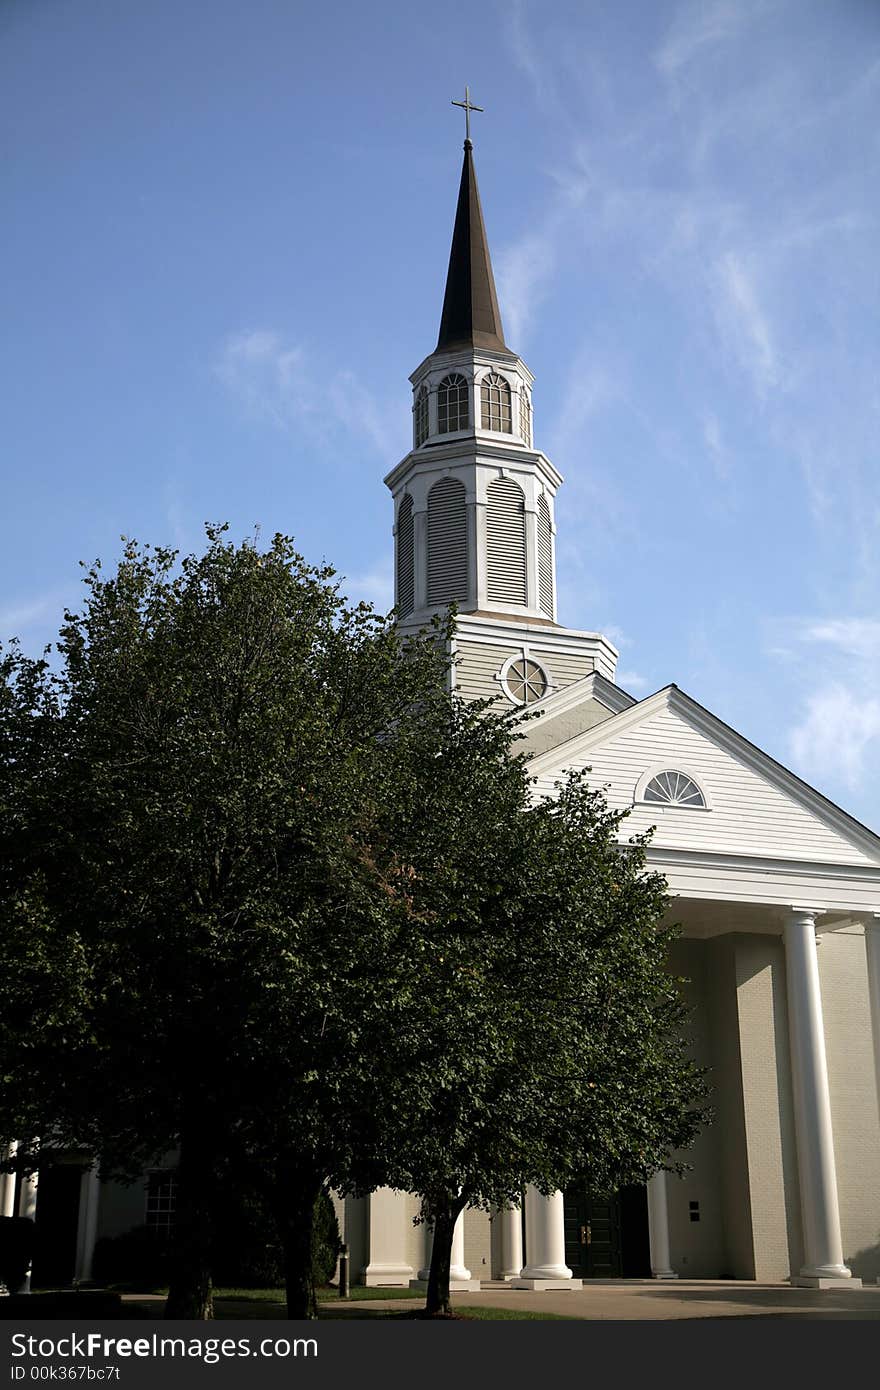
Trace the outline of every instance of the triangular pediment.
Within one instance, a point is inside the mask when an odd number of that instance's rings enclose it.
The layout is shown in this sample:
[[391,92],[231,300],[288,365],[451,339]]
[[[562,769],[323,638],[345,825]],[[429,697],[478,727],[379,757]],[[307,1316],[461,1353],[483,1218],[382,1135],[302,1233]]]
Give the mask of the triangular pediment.
[[[653,846],[836,864],[880,866],[880,838],[673,685],[598,722],[564,742],[537,752],[530,765],[539,792],[547,794],[566,769],[590,768],[589,782],[605,788],[610,807],[631,810],[624,827],[626,836],[654,827]],[[706,806],[666,805],[645,801],[642,794],[650,777],[664,769],[680,770],[693,779],[704,793]]]
[[529,751],[535,754],[544,753],[585,733],[636,703],[633,697],[595,670],[583,678],[571,683],[556,691],[535,707],[534,716],[523,724],[521,737],[517,742],[517,751]]

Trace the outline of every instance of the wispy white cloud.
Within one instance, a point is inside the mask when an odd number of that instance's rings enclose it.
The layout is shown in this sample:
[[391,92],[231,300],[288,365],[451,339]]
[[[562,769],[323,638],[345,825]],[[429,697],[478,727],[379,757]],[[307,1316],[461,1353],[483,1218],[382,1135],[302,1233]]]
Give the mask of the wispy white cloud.
[[869,755],[875,754],[880,740],[880,698],[860,694],[840,682],[834,682],[823,686],[808,697],[801,719],[791,735],[791,750],[797,766],[810,775],[831,779],[841,778],[849,789],[855,791],[864,785],[869,772]]
[[741,0],[715,0],[715,4],[702,0],[696,0],[679,9],[665,39],[655,55],[656,66],[667,77],[674,76],[695,59],[705,59],[706,49],[718,47],[735,36],[747,18],[750,7]]
[[52,620],[56,625],[60,625],[65,605],[71,601],[72,595],[69,588],[60,589],[56,588],[43,594],[13,602],[0,609],[0,641],[8,640],[10,636],[28,635],[35,629],[46,627],[47,620]]
[[646,689],[649,684],[648,678],[634,671],[622,669],[616,673],[616,683],[623,689],[629,692],[637,692]]
[[367,570],[342,578],[342,589],[349,601],[354,602],[364,601],[373,605],[379,612],[387,613],[394,604],[394,585],[392,564],[390,558],[383,559]]
[[304,344],[288,341],[274,329],[258,328],[230,334],[223,343],[213,366],[214,374],[250,417],[265,422],[286,433],[299,431],[328,445],[337,430],[368,442],[385,460],[390,459],[406,434],[406,414],[398,405],[391,407],[379,401],[352,369],[325,369]]
[[721,331],[738,357],[744,370],[751,374],[759,393],[763,395],[779,381],[778,355],[768,314],[760,296],[754,266],[748,264],[741,254],[731,250],[722,255],[714,268],[717,285],[716,310]]
[[549,423],[549,436],[552,452],[565,469],[564,458],[576,449],[581,454],[585,446],[585,431],[589,421],[613,401],[619,399],[622,392],[622,385],[619,379],[614,379],[607,365],[601,365],[594,350],[586,348],[575,358],[570,368],[556,417]]
[[[851,791],[865,787],[875,775],[880,761],[880,631],[880,620],[867,617],[840,616],[814,619],[804,619],[787,625],[789,638],[782,653],[787,661],[800,655],[804,682],[808,682],[796,723],[790,734],[790,748],[797,768],[806,775],[842,781]],[[816,659],[817,648],[821,650],[821,660]]]

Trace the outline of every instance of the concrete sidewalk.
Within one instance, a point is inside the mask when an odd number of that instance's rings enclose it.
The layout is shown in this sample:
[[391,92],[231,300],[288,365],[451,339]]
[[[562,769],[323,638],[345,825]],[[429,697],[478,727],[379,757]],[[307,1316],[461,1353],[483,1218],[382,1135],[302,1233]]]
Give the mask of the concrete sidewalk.
[[[584,1288],[545,1293],[515,1290],[500,1282],[487,1285],[479,1293],[453,1294],[453,1308],[493,1307],[559,1315],[586,1320],[671,1320],[730,1317],[866,1319],[880,1320],[880,1287],[823,1291],[790,1287],[786,1284],[756,1284],[749,1281],[717,1281],[591,1280]],[[415,1308],[424,1304],[379,1300],[347,1305],[346,1316],[369,1315],[369,1310]],[[342,1314],[342,1303],[334,1309],[334,1315]]]

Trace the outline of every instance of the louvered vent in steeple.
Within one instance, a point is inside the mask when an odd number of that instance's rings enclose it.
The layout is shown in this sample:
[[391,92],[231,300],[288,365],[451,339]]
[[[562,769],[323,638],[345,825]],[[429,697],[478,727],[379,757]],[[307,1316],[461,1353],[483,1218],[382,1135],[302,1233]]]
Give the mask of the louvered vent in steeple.
[[538,500],[537,519],[538,577],[540,609],[551,619],[554,617],[553,592],[552,535],[549,507],[545,495],[541,493]]
[[427,523],[428,541],[428,605],[468,600],[467,527],[465,489],[462,483],[452,478],[443,478],[432,486],[428,495]]
[[487,491],[487,545],[488,599],[513,604],[526,604],[526,534],[523,490],[511,479],[503,478],[492,480]]
[[406,494],[400,504],[398,515],[397,532],[397,605],[401,616],[405,616],[412,612],[414,607],[414,560],[413,501],[410,495]]

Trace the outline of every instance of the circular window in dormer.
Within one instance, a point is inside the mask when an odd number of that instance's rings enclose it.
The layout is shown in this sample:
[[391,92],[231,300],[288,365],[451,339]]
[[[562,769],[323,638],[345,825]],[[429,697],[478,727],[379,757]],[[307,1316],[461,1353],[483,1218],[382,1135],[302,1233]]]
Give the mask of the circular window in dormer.
[[503,685],[510,699],[516,704],[527,705],[535,703],[544,697],[548,690],[548,682],[546,674],[540,665],[531,659],[520,657],[510,663],[503,678]]

